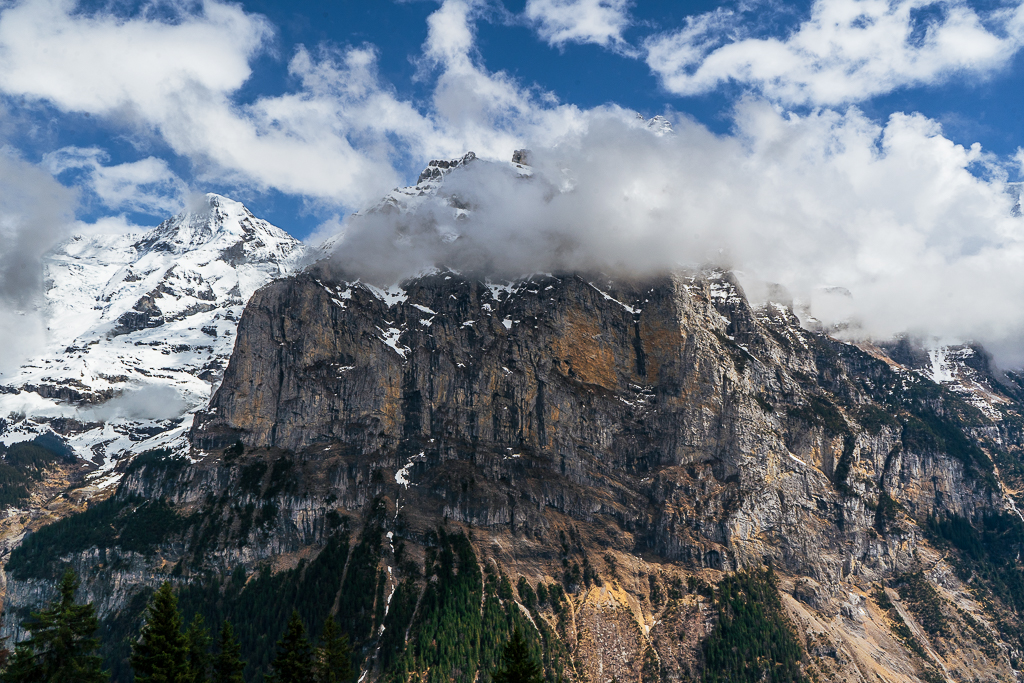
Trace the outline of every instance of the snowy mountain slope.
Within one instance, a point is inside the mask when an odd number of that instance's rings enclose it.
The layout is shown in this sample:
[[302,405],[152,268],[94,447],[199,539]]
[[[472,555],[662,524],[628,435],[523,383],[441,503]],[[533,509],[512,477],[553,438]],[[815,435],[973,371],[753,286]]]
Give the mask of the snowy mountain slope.
[[93,461],[105,472],[123,456],[174,443],[191,425],[191,411],[207,404],[233,346],[236,321],[251,293],[271,280],[295,272],[306,259],[307,249],[287,233],[252,215],[241,203],[210,193],[201,204],[144,233],[76,237],[58,246],[46,259],[48,345],[17,371],[0,379],[0,440],[10,444],[52,430],[65,437],[79,456]]

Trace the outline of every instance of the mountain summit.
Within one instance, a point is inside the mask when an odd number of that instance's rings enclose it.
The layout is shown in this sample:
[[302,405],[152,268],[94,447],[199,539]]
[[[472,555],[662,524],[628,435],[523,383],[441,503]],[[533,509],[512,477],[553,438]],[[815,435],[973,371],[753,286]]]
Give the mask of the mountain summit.
[[273,279],[290,274],[302,265],[307,249],[288,233],[258,218],[238,202],[214,193],[196,198],[189,209],[143,233],[76,236],[55,248],[46,258],[46,312],[50,335],[45,349],[3,380],[0,415],[13,417],[0,421],[0,441],[11,443],[52,431],[64,438],[77,455],[109,471],[121,457],[177,440],[189,427],[191,411],[206,404],[233,346],[236,321],[251,293]]

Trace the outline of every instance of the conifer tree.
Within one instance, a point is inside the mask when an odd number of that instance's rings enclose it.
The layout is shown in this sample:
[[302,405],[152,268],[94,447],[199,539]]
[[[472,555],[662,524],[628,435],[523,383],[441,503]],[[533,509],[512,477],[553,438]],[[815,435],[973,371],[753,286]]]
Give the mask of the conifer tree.
[[213,683],[243,683],[243,672],[245,664],[240,658],[241,650],[240,646],[234,635],[231,623],[225,620],[221,629],[218,646],[218,652],[213,661]]
[[33,613],[31,619],[22,625],[32,635],[18,646],[4,676],[5,683],[105,683],[109,677],[101,668],[102,659],[95,653],[100,641],[93,636],[98,627],[98,621],[92,604],[79,605],[74,602],[74,595],[79,585],[78,578],[69,567],[63,576],[59,586],[60,597],[43,610]]
[[313,676],[313,652],[305,633],[305,629],[297,611],[293,610],[284,634],[277,644],[278,653],[271,665],[273,673],[270,679],[275,683],[309,683]]
[[137,683],[188,683],[188,644],[181,630],[182,622],[177,606],[177,601],[169,582],[164,582],[156,592],[147,607],[146,623],[142,630],[140,641],[134,645],[130,661]]
[[543,683],[543,668],[531,655],[527,641],[520,629],[516,627],[509,642],[504,647],[502,656],[503,666],[492,673],[492,683]]
[[351,648],[347,634],[340,634],[333,616],[328,616],[325,621],[321,639],[321,644],[316,653],[315,672],[315,679],[317,683],[344,683],[351,680],[354,674],[351,663]]
[[185,634],[187,646],[188,674],[188,683],[206,683],[209,679],[208,674],[212,658],[209,650],[211,639],[208,631],[205,627],[202,614],[196,613]]
[[17,644],[13,655],[10,659],[2,680],[6,683],[28,683],[42,680],[40,671],[37,671],[31,648],[23,644]]

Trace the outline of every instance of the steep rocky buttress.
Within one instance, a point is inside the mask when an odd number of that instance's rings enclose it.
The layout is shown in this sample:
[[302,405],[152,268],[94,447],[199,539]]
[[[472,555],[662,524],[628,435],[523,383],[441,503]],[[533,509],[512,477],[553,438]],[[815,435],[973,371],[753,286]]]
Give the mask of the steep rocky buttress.
[[240,637],[252,658],[265,657],[293,606],[313,625],[333,612],[355,643],[364,680],[488,680],[502,641],[514,625],[524,625],[552,680],[647,681],[700,679],[730,624],[726,576],[760,577],[778,594],[778,621],[792,637],[801,674],[820,681],[1014,680],[1024,636],[1024,583],[1018,560],[1024,527],[1014,499],[1020,417],[1015,396],[980,369],[985,391],[1000,398],[989,413],[874,346],[855,346],[802,328],[791,308],[777,302],[753,308],[728,272],[678,273],[629,281],[582,273],[542,275],[500,285],[442,269],[385,290],[347,280],[323,264],[260,289],[246,306],[222,385],[192,426],[190,458],[150,453],[129,464],[114,496],[27,538],[8,563],[7,609],[19,614],[46,597],[61,566],[70,562],[84,577],[85,595],[97,602],[112,640],[108,661],[119,662],[148,591],[168,578],[180,587],[183,610],[252,624]]

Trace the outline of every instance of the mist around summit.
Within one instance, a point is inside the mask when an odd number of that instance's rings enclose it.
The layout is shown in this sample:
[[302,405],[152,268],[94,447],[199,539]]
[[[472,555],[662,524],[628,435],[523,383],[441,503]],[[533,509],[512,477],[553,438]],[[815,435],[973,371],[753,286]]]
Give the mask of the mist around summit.
[[525,173],[508,164],[478,160],[445,176],[436,201],[412,202],[401,211],[367,210],[347,219],[333,257],[345,272],[387,284],[440,265],[495,278],[510,278],[535,272],[596,271],[629,276],[681,268],[712,266],[735,270],[753,299],[764,299],[769,285],[780,285],[815,317],[846,338],[884,340],[903,333],[945,343],[971,341],[986,345],[1005,366],[1021,362],[1024,317],[1012,303],[1024,295],[1024,224],[1014,210],[1016,196],[1008,191],[1005,171],[977,146],[968,149],[945,138],[938,124],[919,115],[896,114],[878,125],[853,108],[844,115],[825,110],[802,116],[783,114],[761,100],[748,99],[735,108],[733,133],[719,136],[686,116],[675,116],[671,133],[655,134],[629,112],[611,107],[590,114],[585,131],[565,136],[555,145],[530,149],[531,168]]

